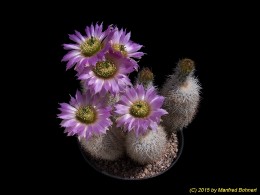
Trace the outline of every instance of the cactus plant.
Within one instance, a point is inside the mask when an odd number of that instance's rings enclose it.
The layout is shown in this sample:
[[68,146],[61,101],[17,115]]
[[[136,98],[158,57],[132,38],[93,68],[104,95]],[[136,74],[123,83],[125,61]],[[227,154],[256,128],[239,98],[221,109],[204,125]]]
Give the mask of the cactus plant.
[[[107,162],[123,162],[119,160],[126,159],[125,162],[130,163],[131,159],[144,167],[158,162],[169,154],[175,158],[177,149],[174,144],[179,143],[176,139],[176,131],[188,126],[196,114],[200,98],[200,86],[198,80],[194,75],[195,66],[193,61],[189,59],[184,59],[179,61],[173,73],[166,81],[161,90],[161,95],[159,95],[157,87],[154,86],[154,73],[148,68],[143,68],[138,74],[133,85],[129,77],[130,72],[137,71],[139,66],[136,60],[141,58],[145,54],[139,50],[143,47],[142,46],[130,40],[130,33],[116,27],[110,25],[104,32],[102,23],[86,27],[86,36],[84,36],[76,30],[74,35],[69,35],[69,38],[76,44],[64,44],[64,49],[71,50],[63,57],[62,61],[67,61],[67,69],[74,67],[81,84],[81,92],[77,91],[75,98],[71,97],[69,104],[65,103],[60,104],[61,113],[57,116],[62,119],[61,126],[65,128],[65,132],[70,136],[77,136],[80,144],[86,153],[96,160],[104,160]],[[169,166],[168,159],[164,161]],[[170,133],[167,137],[167,132]]]
[[163,123],[167,128],[167,129],[171,131],[176,130],[180,130],[189,125],[193,119],[197,111],[198,106],[200,99],[200,91],[201,87],[200,87],[198,79],[194,75],[195,65],[193,61],[189,59],[181,59],[178,63],[173,74],[169,77],[165,83],[162,88],[161,93],[165,98],[165,101],[163,107],[168,111],[169,115],[163,118]]
[[141,164],[145,164],[154,162],[161,158],[164,153],[167,141],[166,134],[163,127],[159,125],[156,131],[147,131],[144,135],[136,136],[135,132],[130,132],[126,137],[126,151],[130,158],[131,158],[135,161]]

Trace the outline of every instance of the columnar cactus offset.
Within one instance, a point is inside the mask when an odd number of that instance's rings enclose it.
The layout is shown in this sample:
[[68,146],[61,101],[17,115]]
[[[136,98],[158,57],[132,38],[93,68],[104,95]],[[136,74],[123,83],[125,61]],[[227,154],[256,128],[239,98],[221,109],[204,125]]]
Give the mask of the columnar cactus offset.
[[102,23],[86,27],[86,35],[84,36],[76,30],[74,35],[69,35],[70,39],[76,43],[72,44],[64,44],[64,49],[71,50],[63,57],[62,61],[67,61],[67,69],[74,67],[77,73],[76,75],[81,84],[81,92],[77,91],[75,97],[71,97],[70,103],[61,103],[59,110],[62,112],[57,116],[62,120],[61,125],[69,136],[77,136],[80,144],[85,151],[96,160],[117,161],[120,157],[130,159],[141,164],[153,163],[160,159],[173,139],[166,136],[166,132],[174,132],[181,129],[189,124],[193,118],[197,110],[199,99],[200,86],[197,79],[193,76],[194,68],[194,62],[189,59],[184,59],[179,62],[173,73],[163,86],[161,93],[163,95],[158,95],[158,91],[154,84],[154,75],[149,68],[143,68],[139,73],[133,85],[128,75],[134,71],[137,71],[139,66],[136,60],[142,57],[144,53],[139,51],[143,46],[130,40],[131,33],[110,25],[104,32]]
[[156,131],[148,131],[143,135],[138,136],[133,132],[129,132],[131,133],[127,134],[126,141],[126,149],[127,153],[131,159],[132,158],[135,161],[141,164],[145,164],[154,162],[160,159],[164,153],[167,141],[166,134],[163,127],[159,125]]
[[168,111],[169,115],[163,118],[163,124],[168,128],[166,129],[172,131],[176,130],[180,130],[188,126],[193,119],[197,111],[198,106],[200,99],[200,91],[201,87],[200,87],[198,79],[194,77],[195,66],[193,61],[189,59],[181,59],[178,63],[173,74],[169,77],[163,86],[161,93],[165,97],[165,101],[163,107]]

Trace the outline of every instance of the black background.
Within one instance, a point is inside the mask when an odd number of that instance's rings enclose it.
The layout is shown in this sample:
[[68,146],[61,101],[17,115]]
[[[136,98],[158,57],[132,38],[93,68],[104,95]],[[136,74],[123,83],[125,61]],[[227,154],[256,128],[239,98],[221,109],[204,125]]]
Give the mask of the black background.
[[[256,125],[256,119],[259,114],[252,113],[251,109],[257,106],[254,100],[258,102],[255,94],[259,87],[254,87],[258,79],[253,75],[258,62],[253,48],[256,43],[256,13],[251,6],[239,5],[205,5],[200,6],[193,4],[179,5],[151,4],[144,6],[127,2],[104,4],[100,2],[96,4],[70,2],[67,6],[41,5],[35,5],[23,19],[21,31],[24,44],[29,47],[26,63],[31,65],[27,69],[21,66],[21,71],[29,73],[30,82],[26,84],[28,91],[33,92],[34,98],[30,98],[30,105],[39,112],[31,118],[31,131],[26,147],[29,155],[21,154],[25,166],[19,178],[26,174],[30,179],[24,187],[29,189],[33,186],[41,190],[51,191],[56,190],[61,191],[65,190],[80,191],[87,194],[89,190],[121,193],[149,193],[159,189],[161,193],[171,192],[188,193],[190,187],[217,188],[227,188],[231,187],[254,188],[259,187],[259,162],[256,158],[259,156],[258,141],[256,133],[259,129]],[[86,26],[98,22],[103,22],[105,27],[110,24],[114,24],[121,28],[125,28],[132,33],[131,40],[144,45],[143,52],[148,53],[140,60],[139,67],[150,66],[155,74],[155,84],[160,87],[180,59],[187,57],[194,60],[197,68],[195,74],[201,82],[202,90],[199,111],[194,121],[184,131],[184,147],[182,155],[174,167],[164,174],[156,178],[140,181],[123,181],[110,178],[95,171],[85,162],[79,150],[75,137],[67,137],[59,126],[60,121],[57,117],[58,111],[58,103],[70,101],[70,94],[74,95],[79,85],[74,70],[65,71],[66,64],[60,61],[66,52],[62,47],[62,43],[70,43],[68,35],[77,30],[83,33]],[[36,83],[36,87],[31,83]]]

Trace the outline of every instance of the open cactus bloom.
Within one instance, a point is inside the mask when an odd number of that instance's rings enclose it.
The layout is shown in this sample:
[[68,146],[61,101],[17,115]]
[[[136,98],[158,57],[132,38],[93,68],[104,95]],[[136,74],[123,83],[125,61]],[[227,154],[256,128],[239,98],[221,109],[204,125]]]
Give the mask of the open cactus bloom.
[[[81,92],[77,91],[75,97],[71,97],[70,103],[61,103],[59,110],[62,112],[57,116],[62,120],[60,125],[64,128],[68,136],[76,136],[85,152],[92,158],[98,161],[106,161],[111,162],[126,159],[144,166],[152,165],[162,161],[168,162],[165,168],[169,167],[169,160],[165,159],[167,155],[173,161],[176,156],[177,149],[173,150],[173,144],[178,143],[176,132],[181,131],[190,124],[196,113],[200,98],[199,94],[201,88],[197,79],[194,75],[195,67],[195,63],[191,60],[186,58],[179,61],[173,71],[160,90],[153,85],[155,74],[147,67],[141,69],[133,83],[128,76],[134,71],[138,71],[139,64],[135,59],[140,59],[145,54],[141,51],[142,45],[138,44],[131,40],[131,33],[117,27],[110,25],[103,31],[103,24],[97,24],[86,27],[86,36],[75,30],[75,35],[69,35],[69,38],[76,43],[70,44],[64,44],[64,49],[71,50],[63,57],[62,61],[67,61],[67,69],[74,67],[77,73],[76,75],[82,86]],[[135,178],[146,177],[142,174]]]

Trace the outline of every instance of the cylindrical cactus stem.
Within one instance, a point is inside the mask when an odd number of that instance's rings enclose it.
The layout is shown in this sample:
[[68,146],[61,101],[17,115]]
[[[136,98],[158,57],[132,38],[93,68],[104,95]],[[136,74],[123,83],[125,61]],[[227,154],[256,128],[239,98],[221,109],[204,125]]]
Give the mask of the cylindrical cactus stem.
[[137,136],[133,131],[129,132],[126,137],[126,151],[129,157],[136,162],[140,164],[146,164],[154,162],[158,160],[164,155],[164,151],[166,147],[167,138],[166,137],[166,132],[165,132],[163,127],[159,125],[157,131],[154,131],[150,130],[145,133],[147,134]]
[[200,92],[201,86],[200,88],[199,81],[194,76],[195,65],[193,61],[189,59],[183,59],[178,62],[173,74],[169,76],[162,88],[161,93],[165,98],[163,106],[169,113],[167,116],[162,116],[163,123],[168,131],[173,131],[180,130],[189,125],[193,119],[197,111],[198,106],[200,99]]
[[152,86],[153,86],[154,75],[150,69],[146,67],[144,68],[139,72],[136,80],[136,84],[142,84],[146,89]]
[[96,135],[92,137],[88,140],[81,138],[79,140],[81,145],[83,149],[95,158],[100,159],[113,161],[118,159],[119,158],[123,155],[125,150],[124,146],[125,138],[122,133],[121,129],[116,128],[114,125],[104,134],[100,135]]

